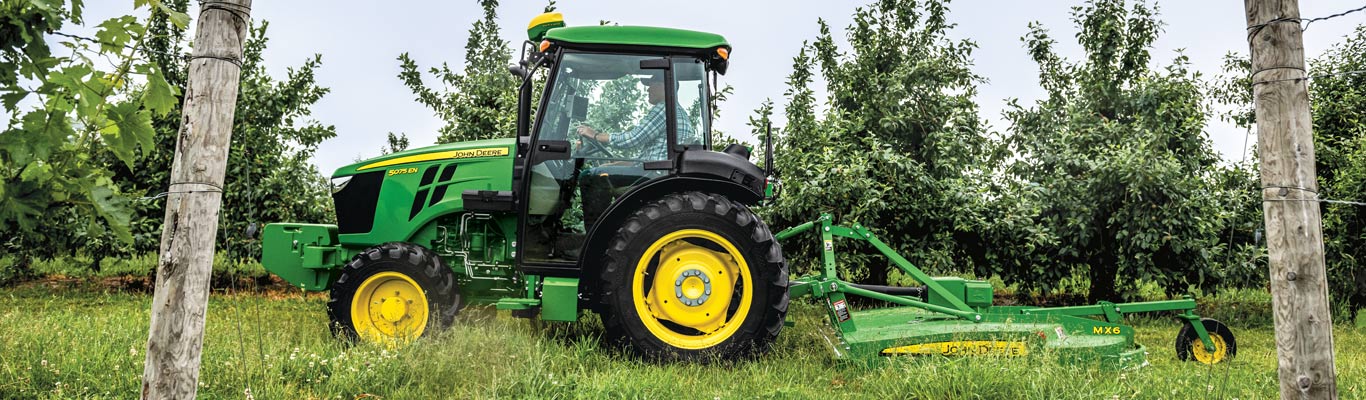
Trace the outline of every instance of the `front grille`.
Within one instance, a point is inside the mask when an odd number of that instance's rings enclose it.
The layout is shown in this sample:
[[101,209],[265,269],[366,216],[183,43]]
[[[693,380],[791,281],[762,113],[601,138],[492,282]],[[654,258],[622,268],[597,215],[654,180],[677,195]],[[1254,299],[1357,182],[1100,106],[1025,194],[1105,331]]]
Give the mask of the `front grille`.
[[376,208],[381,186],[384,180],[384,171],[377,171],[355,175],[341,190],[333,194],[339,233],[344,234],[367,233],[372,230],[376,213]]

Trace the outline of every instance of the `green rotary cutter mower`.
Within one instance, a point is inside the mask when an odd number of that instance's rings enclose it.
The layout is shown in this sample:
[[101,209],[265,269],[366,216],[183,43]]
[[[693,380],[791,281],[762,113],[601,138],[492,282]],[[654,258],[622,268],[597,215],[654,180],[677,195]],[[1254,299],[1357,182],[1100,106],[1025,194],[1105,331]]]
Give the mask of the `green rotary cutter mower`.
[[[915,355],[996,356],[1023,356],[1033,353],[1054,354],[1062,361],[1114,368],[1132,368],[1146,365],[1146,349],[1134,341],[1134,328],[1121,324],[1124,314],[1174,311],[1184,326],[1176,338],[1176,353],[1181,360],[1192,360],[1210,364],[1226,361],[1236,354],[1236,341],[1227,326],[1213,319],[1201,318],[1193,312],[1197,303],[1192,299],[1123,303],[1102,302],[1088,306],[1058,307],[993,306],[993,291],[990,283],[954,277],[930,277],[894,251],[863,226],[835,226],[830,215],[824,214],[817,219],[779,232],[776,237],[782,240],[806,233],[820,238],[822,263],[818,273],[793,280],[789,287],[790,297],[810,295],[826,305],[830,325],[836,334],[830,344],[836,358],[868,359],[872,356]],[[867,242],[902,271],[924,286],[898,287],[862,285],[840,280],[836,273],[835,237]],[[846,301],[849,295],[883,301],[896,306],[855,312]]]
[[[337,224],[274,223],[264,228],[262,262],[266,269],[305,291],[329,291],[328,313],[335,336],[399,346],[447,327],[461,311],[480,306],[512,311],[512,316],[548,321],[577,321],[584,311],[599,313],[604,325],[604,341],[651,360],[733,359],[767,352],[784,325],[790,299],[809,296],[828,306],[831,346],[837,359],[871,360],[897,355],[999,355],[1054,354],[1064,360],[1124,368],[1145,364],[1145,348],[1135,343],[1133,328],[1120,323],[1124,314],[1163,311],[1174,313],[1184,325],[1176,340],[1178,357],[1213,364],[1236,355],[1235,338],[1224,324],[1195,316],[1193,299],[1055,308],[993,306],[991,285],[980,281],[927,276],[861,226],[836,226],[828,215],[775,234],[750,208],[772,197],[776,179],[751,161],[749,149],[734,144],[718,151],[711,146],[710,96],[718,75],[726,73],[731,47],[720,35],[677,29],[629,26],[566,27],[558,12],[533,18],[519,63],[509,71],[521,78],[515,133],[511,138],[445,144],[390,154],[341,168],[332,175]],[[842,281],[836,274],[836,238],[867,241],[923,287],[868,286]],[[816,274],[791,280],[779,241],[793,247],[800,233],[820,237],[822,267]],[[857,295],[893,305],[856,311],[846,300]],[[533,89],[545,80],[533,117]]]

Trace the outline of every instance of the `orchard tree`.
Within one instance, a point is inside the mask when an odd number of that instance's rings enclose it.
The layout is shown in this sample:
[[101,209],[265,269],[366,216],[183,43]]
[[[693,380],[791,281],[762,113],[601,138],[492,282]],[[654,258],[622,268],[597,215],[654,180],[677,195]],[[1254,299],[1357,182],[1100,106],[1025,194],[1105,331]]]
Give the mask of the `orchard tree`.
[[1117,298],[1117,277],[1127,282],[1145,281],[1158,283],[1171,292],[1213,283],[1206,279],[1218,249],[1220,196],[1213,194],[1217,157],[1203,131],[1207,113],[1197,75],[1188,70],[1188,59],[1179,55],[1167,68],[1152,70],[1149,51],[1161,28],[1154,9],[1139,1],[1129,8],[1123,0],[1092,0],[1074,9],[1072,19],[1080,31],[1076,36],[1086,56],[1080,62],[1067,61],[1054,51],[1055,42],[1044,27],[1034,22],[1023,41],[1040,70],[1040,84],[1048,95],[1029,108],[1012,101],[1006,116],[1014,130],[1009,142],[1020,156],[1011,166],[1012,173],[1041,189],[1039,223],[1057,236],[1057,246],[1047,254],[1057,262],[1049,267],[1065,272],[1088,271],[1091,301]]
[[[32,257],[49,257],[81,247],[87,237],[108,235],[125,244],[133,240],[130,227],[132,195],[119,188],[108,165],[93,154],[108,152],[116,163],[129,168],[138,161],[140,153],[154,147],[152,118],[173,112],[179,93],[166,79],[162,66],[146,53],[149,42],[156,40],[145,21],[128,15],[101,21],[93,39],[63,35],[54,43],[50,43],[67,23],[83,25],[82,2],[0,1],[0,102],[9,121],[0,136],[0,228],[7,252],[16,255],[22,271]],[[183,28],[189,18],[156,0],[133,2],[134,6],[150,5],[152,18],[169,18]],[[51,49],[54,44],[70,49],[70,56],[54,56]],[[112,69],[101,67],[108,61]]]
[[1246,130],[1246,144],[1237,164],[1221,165],[1216,175],[1217,194],[1224,196],[1220,203],[1224,205],[1221,220],[1224,229],[1218,238],[1226,247],[1223,254],[1217,255],[1215,276],[1220,287],[1264,288],[1268,281],[1269,270],[1267,249],[1261,238],[1264,226],[1259,164],[1255,149],[1256,139],[1252,129],[1255,122],[1250,75],[1250,59],[1236,54],[1225,55],[1222,74],[1206,83],[1208,94],[1212,103],[1225,108],[1218,113],[1220,118]]
[[[443,85],[444,90],[434,89],[426,84],[416,63],[405,52],[399,56],[401,71],[397,77],[412,90],[418,102],[429,108],[447,124],[440,129],[437,143],[445,143],[514,136],[515,128],[518,80],[506,70],[511,58],[511,47],[501,38],[496,20],[497,0],[480,0],[484,17],[475,23],[469,32],[463,73],[452,70],[448,64],[430,68],[428,72]],[[553,2],[546,11],[553,9]]]
[[[1361,89],[1366,77],[1354,72],[1366,69],[1366,27],[1359,26],[1345,41],[1334,46],[1318,58],[1309,60],[1310,73],[1315,78],[1308,81],[1312,115],[1319,197],[1323,199],[1366,203],[1366,92]],[[1366,210],[1355,204],[1327,202],[1321,203],[1329,288],[1333,301],[1355,318],[1359,310],[1366,306],[1366,268],[1361,267],[1366,258]],[[1229,265],[1227,274],[1239,286],[1263,287],[1268,282],[1264,243],[1247,243],[1239,237],[1252,226],[1259,232],[1263,226],[1260,192],[1261,183],[1255,168],[1249,168],[1242,189],[1247,199],[1237,209],[1242,213],[1237,217],[1240,235],[1233,242],[1241,248],[1256,249],[1259,253],[1245,255]],[[1242,128],[1252,129],[1255,124],[1249,59],[1245,55],[1232,53],[1225,57],[1224,74],[1211,83],[1211,92],[1219,103],[1230,108],[1224,116]],[[1239,265],[1238,260],[1258,260],[1255,265]]]
[[[1309,82],[1320,199],[1366,202],[1366,85],[1366,76],[1356,71],[1366,70],[1366,26],[1358,26],[1354,33],[1310,63],[1311,74],[1317,77]],[[1330,290],[1334,301],[1347,307],[1354,320],[1361,308],[1366,307],[1366,253],[1366,208],[1357,203],[1322,203],[1325,242]]]
[[[766,162],[767,153],[768,149],[763,147],[764,141],[769,129],[773,129],[775,136],[780,136],[780,128],[772,126],[774,109],[772,100],[766,98],[748,119],[747,124],[750,128],[751,134],[759,145],[752,148],[751,161],[770,172],[774,166],[760,163]],[[716,131],[714,129],[712,143],[724,143],[728,140],[732,143],[740,143],[748,146],[748,143],[731,138],[727,135],[722,135],[718,142]],[[724,144],[717,147],[724,148]]]
[[[786,125],[776,150],[777,166],[786,187],[769,214],[775,226],[791,225],[813,219],[823,212],[833,213],[838,223],[866,225],[918,266],[935,273],[968,272],[984,277],[1003,272],[1007,266],[1024,259],[1011,253],[1029,246],[1014,245],[1046,238],[1030,232],[1026,213],[1012,210],[994,191],[993,169],[1007,155],[987,131],[972,99],[983,79],[971,71],[972,41],[950,39],[945,1],[882,0],[856,10],[847,34],[849,51],[839,49],[825,21],[820,21],[820,35],[794,58],[794,71],[788,78]],[[872,284],[898,280],[879,256],[859,255],[856,247],[840,255],[849,262],[846,275]],[[829,95],[824,114],[817,117],[817,101],[810,87],[815,78],[811,65],[817,65]],[[814,242],[783,249],[812,257],[792,257],[814,260]]]
[[290,221],[317,223],[333,223],[334,217],[330,186],[327,180],[310,161],[318,144],[336,136],[335,128],[311,119],[311,107],[331,90],[317,84],[315,72],[321,65],[321,56],[316,54],[306,58],[301,65],[287,69],[286,76],[279,80],[267,73],[262,55],[268,44],[267,21],[252,26],[244,48],[241,80],[223,199],[223,227],[226,234],[219,242],[234,258],[260,258],[260,243],[246,234],[253,225],[259,229],[263,223]]
[[394,134],[393,132],[389,132],[387,136],[385,147],[382,147],[382,154],[390,154],[405,151],[410,145],[409,140],[405,133]]
[[[307,58],[301,66],[288,69],[284,80],[278,80],[267,73],[262,55],[268,44],[266,21],[252,24],[244,47],[243,62],[232,141],[230,145],[224,191],[219,246],[235,259],[259,257],[259,243],[249,235],[249,227],[271,222],[294,221],[325,223],[334,220],[327,181],[309,160],[320,142],[335,136],[334,128],[310,119],[310,107],[330,90],[316,85],[315,72],[322,63],[318,55]],[[136,239],[131,246],[118,246],[98,237],[86,244],[88,252],[97,259],[100,255],[157,251],[164,214],[164,198],[158,195],[166,190],[180,122],[179,103],[173,112],[152,120],[157,146],[143,150],[143,156],[130,168],[116,165],[114,180],[126,192],[143,194],[147,199],[134,203],[133,230]],[[148,57],[167,64],[167,80],[179,88],[186,83],[189,48],[184,38],[184,29],[154,17],[149,31],[158,32],[149,44]],[[168,2],[169,8],[184,11],[187,0]],[[99,157],[110,158],[111,154],[103,153]]]
[[[586,124],[604,132],[622,132],[634,127],[632,122],[648,110],[649,104],[645,100],[645,89],[639,82],[638,78],[628,75],[601,84],[601,95],[595,106],[588,109]],[[576,93],[591,93],[598,82],[589,81],[583,83],[584,87],[577,88]]]

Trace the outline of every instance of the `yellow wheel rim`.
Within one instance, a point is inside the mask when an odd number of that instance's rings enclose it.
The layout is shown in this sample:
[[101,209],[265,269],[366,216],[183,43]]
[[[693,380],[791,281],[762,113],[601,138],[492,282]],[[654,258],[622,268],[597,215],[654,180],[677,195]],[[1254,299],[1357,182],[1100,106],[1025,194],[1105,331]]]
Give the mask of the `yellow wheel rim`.
[[1196,338],[1191,341],[1192,356],[1199,362],[1206,364],[1214,364],[1223,361],[1227,358],[1228,346],[1221,336],[1211,333],[1210,338],[1214,346],[1214,351],[1207,351],[1202,341]]
[[386,271],[375,274],[362,282],[352,300],[351,307],[352,322],[359,337],[364,340],[377,343],[396,345],[407,344],[422,334],[428,322],[428,301],[424,292],[418,284],[408,276],[399,272]]
[[[727,240],[712,232],[698,229],[685,229],[668,234],[655,241],[645,252],[638,263],[633,275],[632,296],[636,311],[647,329],[657,338],[674,347],[686,349],[702,349],[717,345],[732,336],[742,324],[749,311],[753,297],[752,280],[748,265],[739,250]],[[709,242],[725,251],[717,251],[701,245],[702,242]]]

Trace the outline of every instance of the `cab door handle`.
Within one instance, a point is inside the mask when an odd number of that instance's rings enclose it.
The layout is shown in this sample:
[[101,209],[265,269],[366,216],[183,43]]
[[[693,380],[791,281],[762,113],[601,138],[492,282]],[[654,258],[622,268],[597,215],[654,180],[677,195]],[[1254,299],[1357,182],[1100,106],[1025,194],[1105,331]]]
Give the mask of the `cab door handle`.
[[538,146],[538,151],[544,152],[559,153],[564,153],[568,151],[569,147],[568,143],[543,143]]

